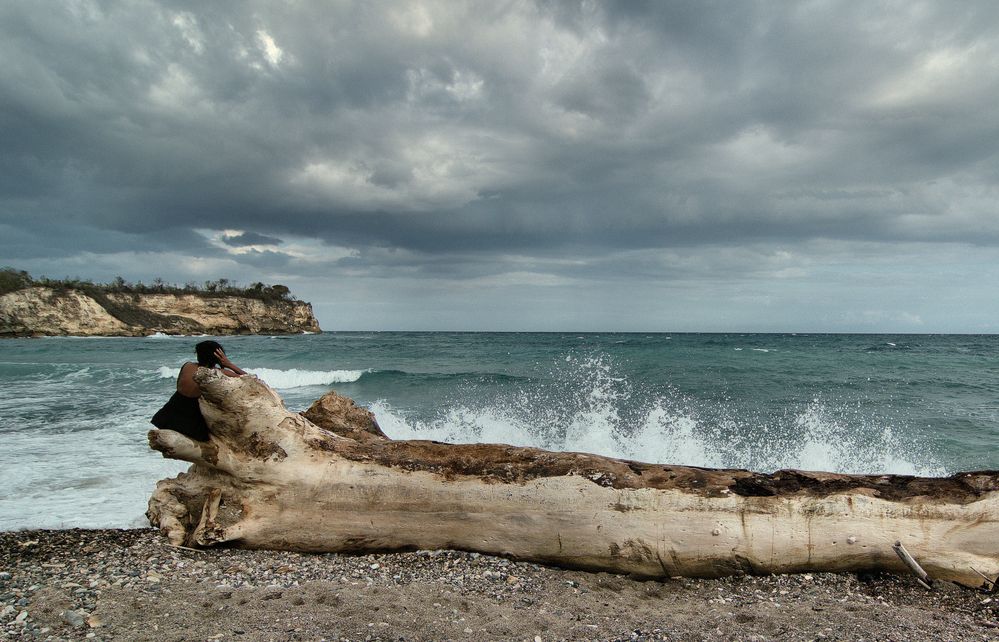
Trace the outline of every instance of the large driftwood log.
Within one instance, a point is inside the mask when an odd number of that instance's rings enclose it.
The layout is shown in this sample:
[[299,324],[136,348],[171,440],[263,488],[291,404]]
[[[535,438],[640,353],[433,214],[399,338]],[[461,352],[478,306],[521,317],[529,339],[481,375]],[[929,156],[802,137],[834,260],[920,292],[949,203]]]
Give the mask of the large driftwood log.
[[210,442],[195,442],[171,430],[150,431],[150,446],[169,457],[194,463],[187,473],[159,482],[150,500],[148,517],[174,544],[199,547],[219,545],[304,551],[359,552],[426,549],[460,549],[572,567],[656,577],[869,570],[906,571],[892,547],[899,540],[931,577],[976,587],[999,574],[999,472],[960,473],[947,478],[849,475],[785,470],[772,474],[639,463],[580,453],[559,453],[501,445],[454,445],[428,441],[391,441],[381,433],[371,413],[330,392],[303,414],[289,412],[276,392],[254,377],[226,378],[204,368],[195,375],[203,390],[201,406],[212,433]]

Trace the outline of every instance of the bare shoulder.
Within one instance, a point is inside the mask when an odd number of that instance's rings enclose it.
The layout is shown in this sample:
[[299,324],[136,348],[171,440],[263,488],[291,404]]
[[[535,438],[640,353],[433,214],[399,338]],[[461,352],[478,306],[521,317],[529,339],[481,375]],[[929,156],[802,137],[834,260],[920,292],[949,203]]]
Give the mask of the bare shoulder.
[[178,390],[184,395],[193,397],[200,395],[200,388],[194,379],[194,375],[199,367],[197,363],[191,362],[187,362],[181,368],[177,383]]

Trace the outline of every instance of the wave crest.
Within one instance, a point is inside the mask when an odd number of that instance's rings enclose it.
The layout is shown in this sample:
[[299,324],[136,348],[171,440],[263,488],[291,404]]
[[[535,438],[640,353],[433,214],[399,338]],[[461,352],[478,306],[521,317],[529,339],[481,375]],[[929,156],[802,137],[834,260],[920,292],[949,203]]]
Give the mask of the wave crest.
[[341,370],[319,371],[292,369],[285,370],[265,368],[246,369],[250,374],[254,374],[274,389],[288,389],[304,387],[327,386],[338,383],[349,383],[358,381],[367,371],[361,370]]
[[502,443],[561,451],[576,451],[647,462],[717,468],[743,468],[768,472],[786,468],[862,474],[890,473],[941,476],[948,472],[915,441],[899,441],[893,426],[883,418],[869,417],[818,401],[778,419],[740,416],[725,404],[696,401],[671,388],[655,390],[634,387],[628,379],[617,375],[614,366],[604,357],[578,358],[571,356],[553,372],[548,388],[519,389],[515,394],[478,402],[460,396],[444,401],[434,416],[419,416],[382,399],[369,405],[383,430],[393,439],[430,439],[454,443]]
[[[245,370],[249,373],[255,375],[273,388],[283,390],[305,387],[327,386],[338,383],[349,383],[358,381],[367,371],[361,370],[340,370],[320,371],[293,369],[286,370],[266,368],[253,368]],[[162,366],[156,370],[160,378],[175,378],[179,370],[175,367]]]

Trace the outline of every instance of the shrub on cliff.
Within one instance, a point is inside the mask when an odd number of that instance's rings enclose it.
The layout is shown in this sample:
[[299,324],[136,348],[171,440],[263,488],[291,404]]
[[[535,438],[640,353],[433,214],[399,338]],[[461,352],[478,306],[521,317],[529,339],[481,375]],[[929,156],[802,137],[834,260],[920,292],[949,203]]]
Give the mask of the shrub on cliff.
[[44,276],[34,280],[28,272],[10,267],[0,268],[0,295],[34,286],[48,287],[58,292],[73,290],[81,291],[94,298],[106,307],[113,304],[107,300],[106,294],[158,294],[191,295],[212,298],[233,296],[250,298],[270,302],[298,300],[290,292],[288,287],[280,284],[268,285],[261,282],[257,282],[248,287],[241,287],[225,278],[206,281],[201,285],[189,282],[183,286],[168,284],[161,278],[157,278],[149,285],[140,282],[132,283],[117,275],[110,283],[98,283],[78,278],[51,279]]
[[19,271],[11,267],[4,267],[0,269],[0,295],[30,287],[34,283],[29,273],[23,270]]

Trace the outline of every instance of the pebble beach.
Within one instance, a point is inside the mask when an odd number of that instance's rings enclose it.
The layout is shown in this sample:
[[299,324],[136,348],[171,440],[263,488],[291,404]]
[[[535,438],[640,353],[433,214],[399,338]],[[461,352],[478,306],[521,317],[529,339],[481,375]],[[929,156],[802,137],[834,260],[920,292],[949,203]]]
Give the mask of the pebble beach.
[[467,552],[433,551],[355,556],[227,549],[201,551],[172,547],[155,529],[0,532],[0,637],[7,639],[52,640],[243,640],[608,640],[999,640],[999,595],[938,582],[929,592],[911,577],[891,575],[824,574],[641,581],[617,575],[566,570]]

